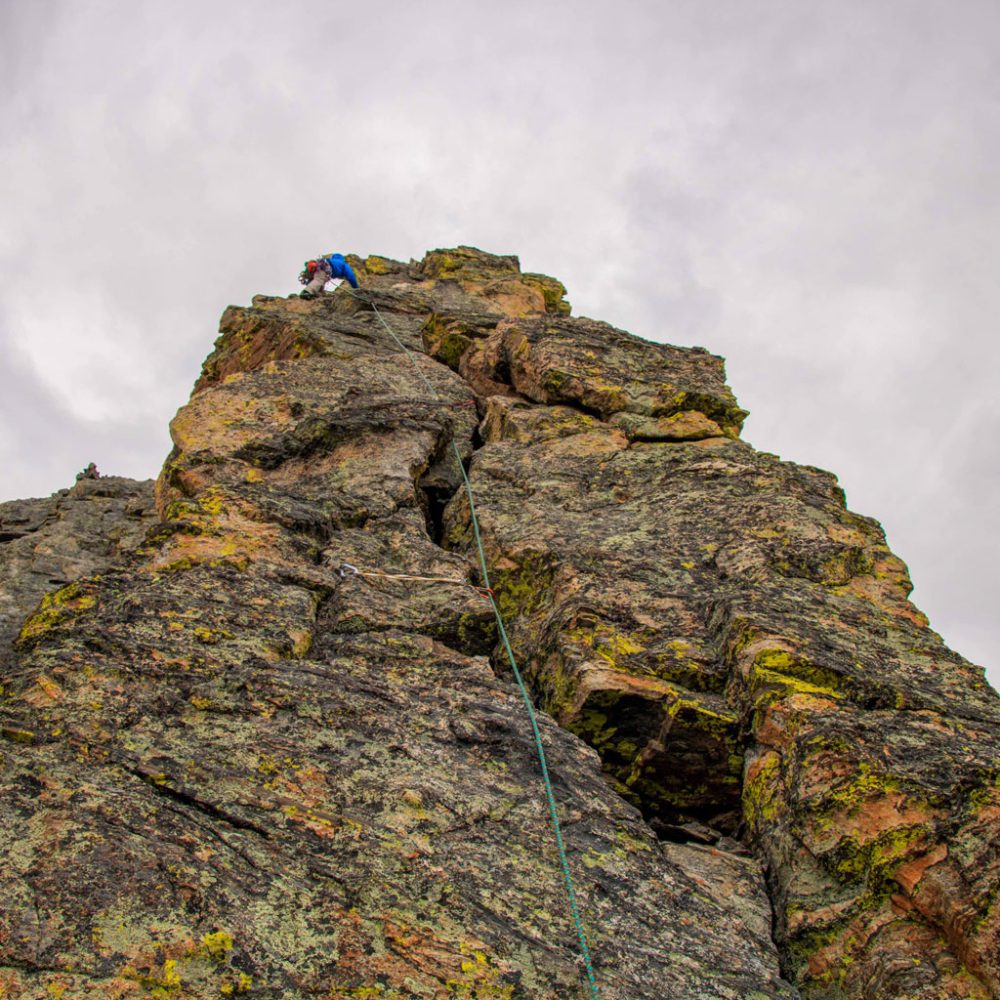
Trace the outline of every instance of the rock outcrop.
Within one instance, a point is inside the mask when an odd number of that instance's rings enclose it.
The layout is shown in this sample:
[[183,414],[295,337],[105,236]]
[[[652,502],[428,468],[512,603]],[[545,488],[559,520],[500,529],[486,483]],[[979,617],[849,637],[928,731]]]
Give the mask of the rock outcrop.
[[175,446],[157,482],[154,518],[147,484],[87,479],[56,499],[0,505],[0,852],[0,996],[21,997],[560,998],[589,996],[527,718],[498,638],[457,453],[467,468],[494,595],[535,700],[600,998],[1000,997],[1000,702],[978,669],[947,649],[908,600],[909,578],[876,522],[849,512],[832,475],[758,452],[738,438],[744,417],[713,354],[643,341],[599,322],[572,318],[559,281],[521,272],[517,260],[460,247],[405,264],[378,257],[352,259],[365,295],[343,289],[315,301],[257,297],[249,308],[230,307],[191,399],[170,425]]
[[153,481],[137,482],[119,477],[91,478],[80,478],[72,488],[63,490],[49,498],[0,503],[0,667],[10,668],[13,658],[13,644],[25,619],[33,612],[47,593],[72,583],[82,577],[97,575],[140,544],[152,522],[158,521],[153,502]]

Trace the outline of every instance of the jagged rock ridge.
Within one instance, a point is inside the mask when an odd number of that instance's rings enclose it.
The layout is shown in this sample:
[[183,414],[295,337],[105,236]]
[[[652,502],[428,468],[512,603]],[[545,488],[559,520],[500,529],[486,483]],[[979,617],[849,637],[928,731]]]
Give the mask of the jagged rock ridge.
[[[469,515],[451,443],[466,457],[497,597],[538,702],[553,718],[542,725],[602,998],[998,996],[998,701],[978,670],[945,648],[907,599],[910,581],[875,522],[849,512],[831,475],[777,460],[738,440],[744,414],[725,383],[721,360],[703,351],[649,343],[594,321],[571,318],[558,281],[520,272],[517,260],[459,247],[404,264],[377,257],[354,261],[368,298],[341,291],[314,302],[258,297],[250,308],[230,308],[192,398],[171,424],[175,447],[157,483],[157,524],[110,545],[83,544],[91,560],[36,607],[50,543],[40,508],[0,506],[1,608],[20,636],[6,651],[2,694],[0,986],[9,996],[582,997],[586,995],[525,717],[497,647],[490,607],[479,594]],[[412,351],[435,396],[378,323],[373,303]],[[13,517],[33,526],[34,549],[11,559],[12,530]],[[455,584],[337,574],[345,562],[364,572],[447,578]],[[142,523],[141,486],[114,524]]]

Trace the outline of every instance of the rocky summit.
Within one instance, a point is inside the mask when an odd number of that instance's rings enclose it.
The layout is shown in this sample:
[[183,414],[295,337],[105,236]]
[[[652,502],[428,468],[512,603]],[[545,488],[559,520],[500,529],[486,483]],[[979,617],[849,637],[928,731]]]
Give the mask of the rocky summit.
[[[648,342],[595,320],[574,318],[558,280],[521,271],[518,260],[463,247],[409,261],[349,258],[362,284],[313,299],[261,297],[228,310],[191,398],[170,424],[174,446],[155,484],[91,477],[49,499],[0,504],[0,996],[14,998],[598,998],[602,1000],[1000,997],[1000,701],[977,668],[946,648],[908,598],[912,584],[876,521],[849,511],[834,476],[757,451],[739,438],[745,414],[726,384],[722,360],[704,350]],[[503,636],[534,703],[578,915],[574,917],[531,724]]]

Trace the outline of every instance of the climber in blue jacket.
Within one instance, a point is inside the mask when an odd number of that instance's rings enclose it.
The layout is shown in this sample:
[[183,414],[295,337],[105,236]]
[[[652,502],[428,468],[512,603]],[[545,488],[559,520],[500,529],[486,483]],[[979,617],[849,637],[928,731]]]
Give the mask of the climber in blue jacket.
[[359,284],[353,271],[342,254],[334,253],[327,256],[307,261],[299,277],[300,282],[307,287],[300,293],[302,298],[310,299],[320,294],[328,281],[338,278],[346,278],[352,287],[357,289]]

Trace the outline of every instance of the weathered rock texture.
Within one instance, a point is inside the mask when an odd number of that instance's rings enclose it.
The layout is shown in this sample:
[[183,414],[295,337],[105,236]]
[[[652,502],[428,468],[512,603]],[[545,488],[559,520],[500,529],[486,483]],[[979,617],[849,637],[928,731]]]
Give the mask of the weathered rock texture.
[[63,490],[49,498],[0,503],[0,665],[7,668],[12,660],[13,644],[23,623],[47,593],[84,577],[101,573],[123,553],[134,549],[142,540],[151,522],[158,520],[154,506],[152,481],[140,483],[117,477],[79,480],[72,489]]
[[743,417],[714,355],[646,342],[594,321],[571,318],[558,281],[520,272],[517,260],[459,247],[409,263],[353,259],[367,297],[342,289],[317,301],[258,297],[250,308],[230,308],[192,398],[171,424],[175,447],[157,483],[157,522],[146,531],[144,486],[100,479],[52,500],[0,506],[0,637],[5,647],[0,726],[0,996],[35,997],[567,998],[587,996],[528,725],[478,575],[470,512],[452,442],[467,461],[495,595],[543,716],[542,729],[601,998],[1000,997],[1000,748],[1000,703],[978,669],[947,650],[907,598],[911,584],[876,522],[849,512],[832,476],[760,453],[738,439]]

